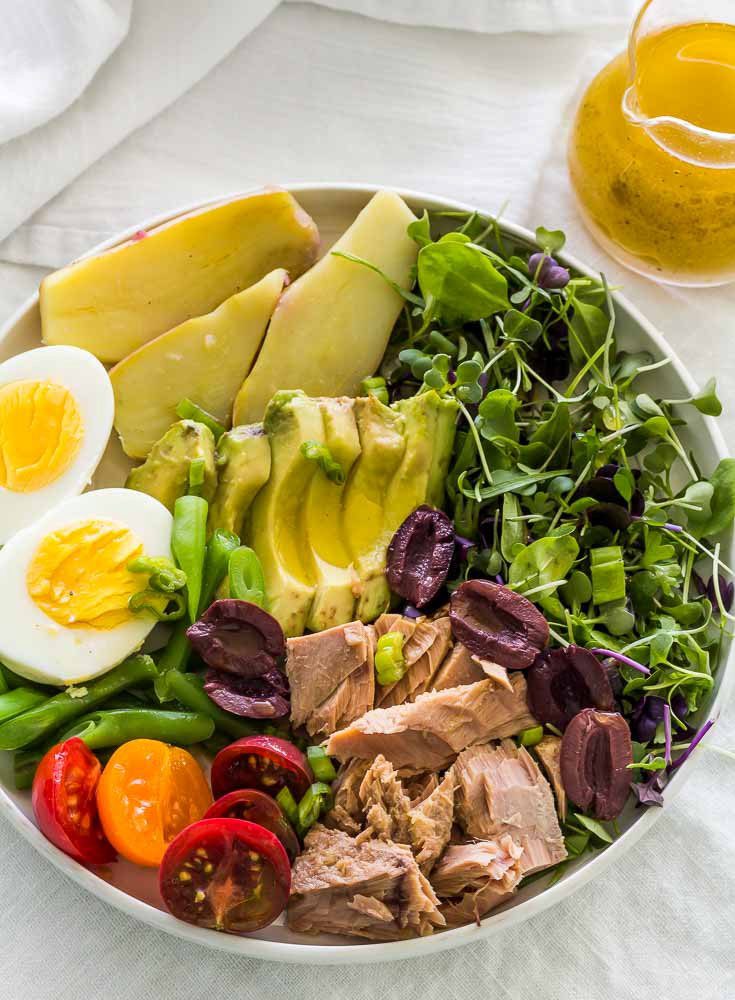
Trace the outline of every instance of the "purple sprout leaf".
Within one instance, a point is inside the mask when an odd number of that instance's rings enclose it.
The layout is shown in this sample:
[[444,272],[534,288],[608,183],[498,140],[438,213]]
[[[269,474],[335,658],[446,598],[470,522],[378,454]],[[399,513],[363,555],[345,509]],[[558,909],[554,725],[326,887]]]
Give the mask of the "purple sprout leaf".
[[664,803],[663,791],[668,781],[668,775],[666,771],[653,771],[648,779],[641,782],[634,782],[631,786],[639,804],[643,806],[655,806],[662,807]]

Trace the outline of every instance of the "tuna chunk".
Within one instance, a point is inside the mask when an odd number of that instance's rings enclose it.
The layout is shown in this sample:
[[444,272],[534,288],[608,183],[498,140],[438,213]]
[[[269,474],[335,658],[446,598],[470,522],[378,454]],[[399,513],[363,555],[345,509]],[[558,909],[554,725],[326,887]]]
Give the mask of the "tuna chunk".
[[533,759],[523,747],[516,747],[511,740],[504,740],[499,746],[475,746],[459,755],[453,768],[457,783],[457,814],[459,822],[469,836],[482,840],[496,840],[507,833],[523,849],[520,864],[523,875],[554,865],[567,856],[555,808],[551,788]]
[[407,767],[416,770],[444,770],[457,754],[469,746],[512,735],[530,727],[535,721],[529,712],[526,700],[526,681],[518,671],[512,677],[513,690],[509,692],[488,679],[472,684],[420,695],[414,702],[369,712],[330,737],[327,752],[343,761],[355,756],[372,760],[380,753],[397,768]]
[[337,780],[332,787],[334,798],[333,808],[325,815],[324,822],[327,827],[339,829],[351,835],[356,835],[361,830],[363,821],[362,808],[359,799],[359,790],[360,786],[369,766],[368,762],[355,758],[341,768]]
[[475,683],[486,678],[485,674],[477,661],[466,647],[462,643],[457,643],[445,659],[434,677],[431,686],[433,690],[442,690],[453,687]]
[[306,837],[304,852],[295,860],[292,876],[292,892],[287,911],[287,925],[296,932],[353,935],[383,942],[430,934],[445,923],[438,909],[438,900],[430,884],[421,872],[408,847],[373,839],[359,843],[346,834],[316,825]]
[[452,650],[446,657],[432,679],[430,686],[432,690],[441,690],[451,687],[474,683],[488,677],[496,681],[499,685],[511,690],[512,685],[507,670],[502,666],[491,661],[482,660],[474,655],[462,643],[457,643]]
[[540,761],[544,771],[552,786],[555,794],[558,814],[563,821],[566,817],[567,807],[567,798],[561,777],[560,764],[561,739],[553,735],[546,735],[534,748],[536,755]]
[[421,621],[415,624],[413,634],[404,641],[403,653],[408,669],[402,678],[394,684],[378,688],[376,692],[376,706],[386,708],[411,700],[428,688],[435,673],[444,659],[451,645],[451,628],[449,618],[443,617],[433,621]]
[[321,632],[288,640],[286,669],[291,691],[291,720],[294,726],[305,725],[310,736],[327,735],[345,726],[370,709],[374,699],[373,632],[361,622],[354,622]]
[[450,928],[473,921],[479,922],[482,917],[513,894],[522,874],[520,862],[523,853],[522,848],[507,834],[496,840],[481,841],[449,847],[432,874],[431,881],[436,892],[444,900],[441,910]]
[[455,778],[451,769],[434,790],[409,812],[409,832],[411,845],[419,865],[424,873],[428,874],[448,843],[451,835],[454,813]]
[[359,835],[358,842],[373,836],[379,839],[405,844],[410,844],[410,828],[409,815],[411,804],[393,767],[382,755],[378,755],[367,770],[359,789],[359,798],[367,825],[365,831]]

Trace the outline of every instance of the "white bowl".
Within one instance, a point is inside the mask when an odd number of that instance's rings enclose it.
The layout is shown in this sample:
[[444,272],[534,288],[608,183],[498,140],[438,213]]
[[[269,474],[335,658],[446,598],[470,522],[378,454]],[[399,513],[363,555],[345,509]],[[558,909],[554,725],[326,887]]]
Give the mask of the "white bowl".
[[[636,810],[630,805],[621,820],[622,835],[604,851],[571,864],[561,881],[546,889],[543,877],[520,891],[513,901],[484,919],[481,926],[467,926],[419,939],[390,943],[358,943],[350,939],[325,936],[318,938],[291,933],[281,922],[248,937],[231,936],[182,923],[164,910],[158,894],[155,873],[123,862],[110,866],[102,877],[83,868],[46,840],[33,823],[29,792],[17,792],[13,787],[11,754],[0,752],[0,810],[31,844],[65,874],[107,903],[160,929],[191,941],[241,955],[277,961],[331,964],[364,963],[416,957],[478,941],[536,915],[579,888],[622,856],[661,817],[661,809]],[[657,359],[668,354],[673,363],[646,377],[658,395],[668,398],[691,395],[697,388],[692,378],[661,335],[626,298],[615,293],[617,343],[629,349],[648,349]],[[372,185],[294,185],[289,188],[319,225],[325,248],[345,229],[376,190]],[[40,345],[39,297],[31,297],[0,330],[0,360]],[[728,451],[716,423],[691,409],[683,436],[694,450],[706,475]],[[95,487],[120,485],[129,465],[116,441],[112,440],[95,477]],[[735,667],[730,661],[721,663],[713,693],[706,710],[707,717],[717,716],[735,677]],[[472,211],[475,207],[411,191],[398,191],[414,209]],[[140,229],[149,229],[182,214],[205,206],[208,202],[185,206],[166,215],[136,223],[123,233],[90,251],[95,253],[126,240]],[[669,803],[691,773],[686,764],[673,775],[665,792]],[[534,235],[519,226],[504,221],[500,229],[512,239],[532,243]],[[580,272],[595,272],[565,253],[559,257]],[[730,563],[733,545],[729,539],[722,555]]]

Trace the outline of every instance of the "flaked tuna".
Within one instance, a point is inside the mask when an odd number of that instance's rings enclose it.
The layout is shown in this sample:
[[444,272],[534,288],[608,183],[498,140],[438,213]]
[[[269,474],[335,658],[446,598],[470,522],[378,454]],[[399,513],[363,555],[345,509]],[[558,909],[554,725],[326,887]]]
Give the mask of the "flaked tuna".
[[446,924],[438,909],[438,900],[430,884],[420,870],[408,847],[373,839],[360,842],[340,831],[330,830],[317,823],[307,835],[303,852],[295,861],[292,874],[292,889],[287,911],[287,924],[292,931],[318,934],[327,933],[357,936],[379,941],[388,941],[427,935]]
[[561,776],[560,764],[561,738],[550,734],[543,737],[541,741],[534,747],[534,751],[540,762],[547,777],[551,783],[555,794],[558,814],[563,821],[566,817],[567,811],[567,798]]
[[459,755],[453,769],[457,781],[456,814],[459,822],[470,837],[481,840],[495,840],[507,834],[524,850],[520,862],[523,875],[557,864],[567,856],[550,786],[525,748],[517,747],[511,740],[503,740],[500,745],[473,746]]
[[431,882],[438,896],[442,898],[441,910],[449,927],[458,926],[473,920],[477,922],[492,909],[512,896],[522,874],[520,860],[524,851],[507,833],[497,840],[488,840],[450,846],[446,851],[431,875]]
[[305,725],[310,736],[325,736],[347,725],[371,708],[374,698],[373,632],[361,622],[354,622],[321,632],[287,640],[286,668],[291,692],[291,720],[294,726]]
[[[412,634],[406,636],[403,647],[403,654],[407,667],[406,673],[399,681],[393,684],[377,688],[375,702],[377,707],[388,707],[412,700],[428,688],[435,673],[444,659],[451,645],[451,629],[448,616],[433,621],[425,620],[415,623]],[[387,627],[385,631],[395,631],[395,622],[393,627]],[[386,634],[380,631],[376,622],[376,634]],[[398,629],[406,634],[405,627]],[[391,615],[382,618],[396,618]]]
[[371,837],[403,844],[410,844],[410,815],[411,803],[392,765],[382,755],[378,755],[367,770],[359,789],[359,799],[366,824],[365,829],[358,837],[358,842]]
[[425,874],[429,873],[447,845],[451,835],[454,813],[455,778],[451,769],[436,787],[417,805],[409,811],[409,837],[417,862]]
[[407,767],[417,771],[445,769],[461,751],[470,746],[515,734],[535,724],[526,704],[526,681],[519,672],[512,676],[512,691],[507,691],[488,679],[473,684],[422,694],[413,702],[368,712],[347,727],[333,734],[329,740],[328,753],[342,760],[358,757],[370,760],[381,754],[397,768]]
[[333,807],[324,818],[324,822],[327,827],[339,829],[351,835],[355,835],[361,831],[363,820],[362,807],[359,800],[359,788],[370,764],[366,761],[355,758],[341,768],[336,781],[332,787],[334,799]]

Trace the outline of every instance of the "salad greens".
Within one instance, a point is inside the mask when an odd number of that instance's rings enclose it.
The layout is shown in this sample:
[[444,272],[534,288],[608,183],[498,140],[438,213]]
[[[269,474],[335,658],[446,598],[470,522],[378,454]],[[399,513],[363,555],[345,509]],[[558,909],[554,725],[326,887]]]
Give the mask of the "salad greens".
[[[654,396],[655,373],[669,362],[644,351],[629,353],[616,345],[614,301],[605,280],[572,273],[550,256],[564,246],[564,233],[539,228],[535,235],[541,251],[531,252],[503,237],[495,221],[482,216],[426,212],[408,231],[420,247],[414,288],[404,295],[404,308],[380,370],[391,400],[432,390],[457,401],[461,416],[446,487],[462,558],[449,589],[474,576],[494,578],[535,601],[550,623],[553,645],[584,645],[618,667],[618,698],[635,737],[637,717],[647,707],[665,705],[666,713],[646,735],[633,775],[660,777],[663,768],[672,768],[671,753],[688,747],[696,730],[689,724],[713,686],[723,642],[730,637],[733,569],[723,564],[716,539],[735,519],[735,459],[723,459],[714,470],[704,470],[679,436],[688,407],[716,416],[722,408],[712,379],[699,394],[680,400]],[[598,822],[578,815],[567,822],[570,855],[610,839]]]

